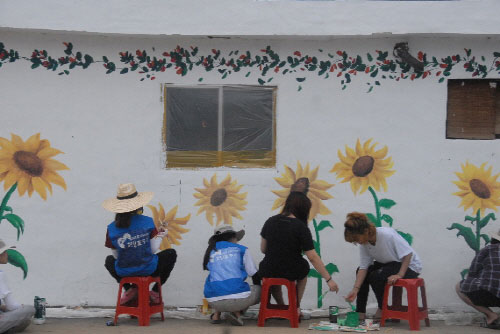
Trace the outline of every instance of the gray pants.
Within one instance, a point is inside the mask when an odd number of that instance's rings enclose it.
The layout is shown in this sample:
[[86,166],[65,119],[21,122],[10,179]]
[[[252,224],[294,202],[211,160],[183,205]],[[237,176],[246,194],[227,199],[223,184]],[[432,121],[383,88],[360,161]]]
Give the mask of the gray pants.
[[220,312],[235,312],[242,311],[246,310],[249,306],[257,304],[260,302],[261,286],[257,285],[251,285],[251,291],[250,296],[244,298],[230,299],[226,299],[213,302],[209,302],[209,306],[213,309]]
[[35,311],[34,306],[22,305],[21,307],[15,310],[6,312],[0,312],[0,333],[8,332],[9,333],[14,333],[21,332],[30,325],[32,316],[34,315]]

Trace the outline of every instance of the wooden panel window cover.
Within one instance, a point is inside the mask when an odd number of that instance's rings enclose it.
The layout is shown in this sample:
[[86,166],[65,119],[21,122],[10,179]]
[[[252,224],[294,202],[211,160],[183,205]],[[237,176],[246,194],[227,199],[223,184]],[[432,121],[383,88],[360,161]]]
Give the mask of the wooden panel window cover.
[[238,86],[206,87],[188,86],[184,87],[172,86],[166,86],[164,91],[165,101],[165,108],[163,134],[167,168],[181,168],[228,167],[249,168],[254,167],[269,168],[274,167],[276,162],[275,137],[275,101],[276,89],[272,87]]
[[495,139],[495,127],[496,123],[498,88],[496,82],[489,80],[466,80],[457,79],[448,81],[448,96],[447,111],[446,138],[457,139]]

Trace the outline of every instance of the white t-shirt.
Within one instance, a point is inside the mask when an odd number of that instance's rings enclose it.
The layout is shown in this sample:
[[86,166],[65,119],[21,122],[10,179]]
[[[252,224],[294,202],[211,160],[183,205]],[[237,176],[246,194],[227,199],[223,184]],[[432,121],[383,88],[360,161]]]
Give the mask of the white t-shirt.
[[369,242],[360,246],[360,269],[367,269],[375,261],[382,263],[386,263],[395,261],[402,262],[403,257],[411,253],[413,253],[409,268],[417,273],[421,273],[422,267],[421,262],[417,254],[404,238],[399,233],[393,229],[388,227],[376,227],[376,244],[372,246]]

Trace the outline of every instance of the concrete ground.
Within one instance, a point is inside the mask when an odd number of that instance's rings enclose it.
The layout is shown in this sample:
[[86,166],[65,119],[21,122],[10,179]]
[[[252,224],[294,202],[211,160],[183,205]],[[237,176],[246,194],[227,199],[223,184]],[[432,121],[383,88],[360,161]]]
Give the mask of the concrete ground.
[[[235,327],[228,324],[212,325],[207,320],[185,319],[172,319],[168,318],[163,322],[158,318],[152,318],[150,327],[139,327],[136,319],[120,318],[118,326],[106,326],[106,322],[111,318],[84,318],[78,319],[48,318],[45,324],[39,325],[32,325],[26,329],[25,333],[81,334],[128,333],[143,333],[154,334],[158,333],[183,334],[213,333],[228,334],[278,334],[303,333],[314,334],[308,328],[309,324],[324,320],[315,318],[303,321],[298,329],[290,329],[288,320],[270,319],[266,321],[266,327],[257,327],[256,320],[246,320],[244,327]],[[431,327],[425,327],[425,322],[421,322],[421,332],[425,334],[445,334],[494,333],[493,330],[481,328],[477,325],[459,326],[445,325],[443,321],[431,321]],[[398,323],[390,323],[379,331],[375,331],[372,333],[387,333],[394,334],[411,332],[406,321],[402,321]],[[318,334],[323,333],[318,330]]]

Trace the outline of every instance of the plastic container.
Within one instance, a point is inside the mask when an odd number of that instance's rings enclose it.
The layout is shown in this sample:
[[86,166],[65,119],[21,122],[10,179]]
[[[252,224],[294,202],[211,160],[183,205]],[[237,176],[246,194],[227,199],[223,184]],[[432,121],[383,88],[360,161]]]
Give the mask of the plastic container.
[[339,310],[338,306],[329,306],[329,319],[330,323],[337,323],[338,312]]
[[359,325],[359,314],[356,312],[348,312],[346,316],[346,320],[345,325],[349,327],[358,327]]
[[34,315],[33,323],[39,325],[45,323],[46,311],[46,302],[45,298],[40,298],[42,297],[35,296],[34,301],[35,314]]

